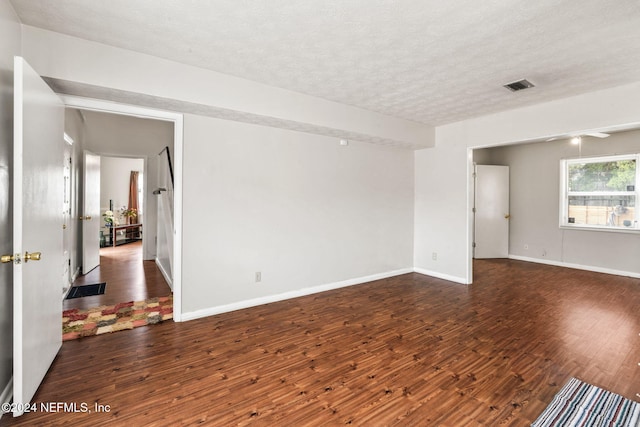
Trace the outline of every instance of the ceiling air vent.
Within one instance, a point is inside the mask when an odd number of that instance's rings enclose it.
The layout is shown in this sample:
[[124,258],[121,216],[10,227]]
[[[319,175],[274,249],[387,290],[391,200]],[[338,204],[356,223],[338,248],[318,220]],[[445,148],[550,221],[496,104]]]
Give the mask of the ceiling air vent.
[[525,79],[524,79],[504,85],[504,87],[514,92],[519,91],[525,89],[534,87],[534,84]]

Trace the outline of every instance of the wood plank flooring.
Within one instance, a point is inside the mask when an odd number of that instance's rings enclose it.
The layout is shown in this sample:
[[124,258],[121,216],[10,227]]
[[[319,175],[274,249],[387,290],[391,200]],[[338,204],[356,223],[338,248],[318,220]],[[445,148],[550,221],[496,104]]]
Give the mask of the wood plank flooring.
[[[632,399],[640,389],[640,313],[640,280],[509,260],[475,261],[475,282],[469,287],[415,273],[182,323],[169,322],[121,333],[66,342],[33,401],[37,402],[87,403],[92,413],[32,413],[16,419],[4,415],[0,425],[133,426],[174,426],[179,425],[328,426],[349,425],[372,426],[527,426],[539,415],[571,375]],[[109,412],[95,412],[94,404],[109,405]]]
[[123,302],[144,300],[150,298],[170,295],[171,290],[154,261],[142,259],[142,243],[141,241],[115,247],[100,248],[100,265],[85,275],[78,277],[74,282],[73,286],[77,286],[105,282],[107,283],[105,294],[87,297],[64,300],[63,305],[64,310],[75,308],[86,309],[104,305],[111,305]]

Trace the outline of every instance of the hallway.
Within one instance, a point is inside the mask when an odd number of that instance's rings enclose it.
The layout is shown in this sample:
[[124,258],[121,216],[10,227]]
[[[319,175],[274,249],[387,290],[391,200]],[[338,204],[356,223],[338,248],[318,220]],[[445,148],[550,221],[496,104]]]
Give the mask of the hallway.
[[100,295],[78,298],[63,301],[63,311],[74,308],[86,309],[103,305],[110,305],[130,301],[140,301],[155,297],[168,296],[172,291],[153,260],[142,260],[142,241],[115,247],[100,248],[100,265],[85,275],[80,276],[74,281],[73,286],[78,286],[106,282],[107,286],[104,294]]

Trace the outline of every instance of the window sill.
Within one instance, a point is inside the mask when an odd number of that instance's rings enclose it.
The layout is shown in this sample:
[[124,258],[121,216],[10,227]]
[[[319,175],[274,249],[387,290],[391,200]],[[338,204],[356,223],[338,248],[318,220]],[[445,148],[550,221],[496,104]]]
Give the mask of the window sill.
[[605,227],[582,225],[570,225],[564,224],[560,225],[560,229],[569,230],[590,231],[619,233],[636,234],[640,233],[640,228],[628,227]]

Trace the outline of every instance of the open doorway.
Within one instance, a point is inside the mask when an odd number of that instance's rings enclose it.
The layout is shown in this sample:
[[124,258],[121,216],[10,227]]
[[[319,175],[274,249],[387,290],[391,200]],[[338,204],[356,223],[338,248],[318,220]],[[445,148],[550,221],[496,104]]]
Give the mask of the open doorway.
[[106,156],[101,156],[100,163],[100,181],[99,194],[101,218],[99,242],[99,248],[116,247],[127,244],[139,242],[138,249],[142,252],[143,227],[145,214],[144,203],[145,187],[145,175],[144,166],[146,162],[146,158],[137,158]]
[[[509,167],[509,234],[508,259],[580,269],[637,278],[638,272],[636,207],[637,187],[634,183],[640,132],[635,124],[585,131],[533,140],[473,149],[470,162],[487,165],[503,165]],[[574,165],[574,172],[569,181],[569,162]]]
[[[168,227],[158,223],[158,198],[156,194],[161,167],[167,167],[161,161],[160,152],[165,149],[173,151],[175,130],[173,122],[86,109],[66,108],[66,132],[75,134],[74,154],[76,159],[75,176],[78,182],[74,185],[78,218],[84,218],[77,224],[79,236],[70,252],[75,254],[75,273],[71,291],[80,286],[105,284],[101,294],[64,300],[64,309],[88,309],[93,307],[126,303],[171,295],[172,278],[166,276],[158,266],[157,249],[158,229]],[[99,158],[99,185],[87,183],[82,170],[83,154],[89,151]],[[88,244],[99,251],[99,263],[95,268],[82,266],[82,254]],[[98,214],[87,215],[84,204],[88,198],[87,193],[98,193]],[[89,241],[82,237],[82,227],[96,218],[99,225],[98,230]]]

